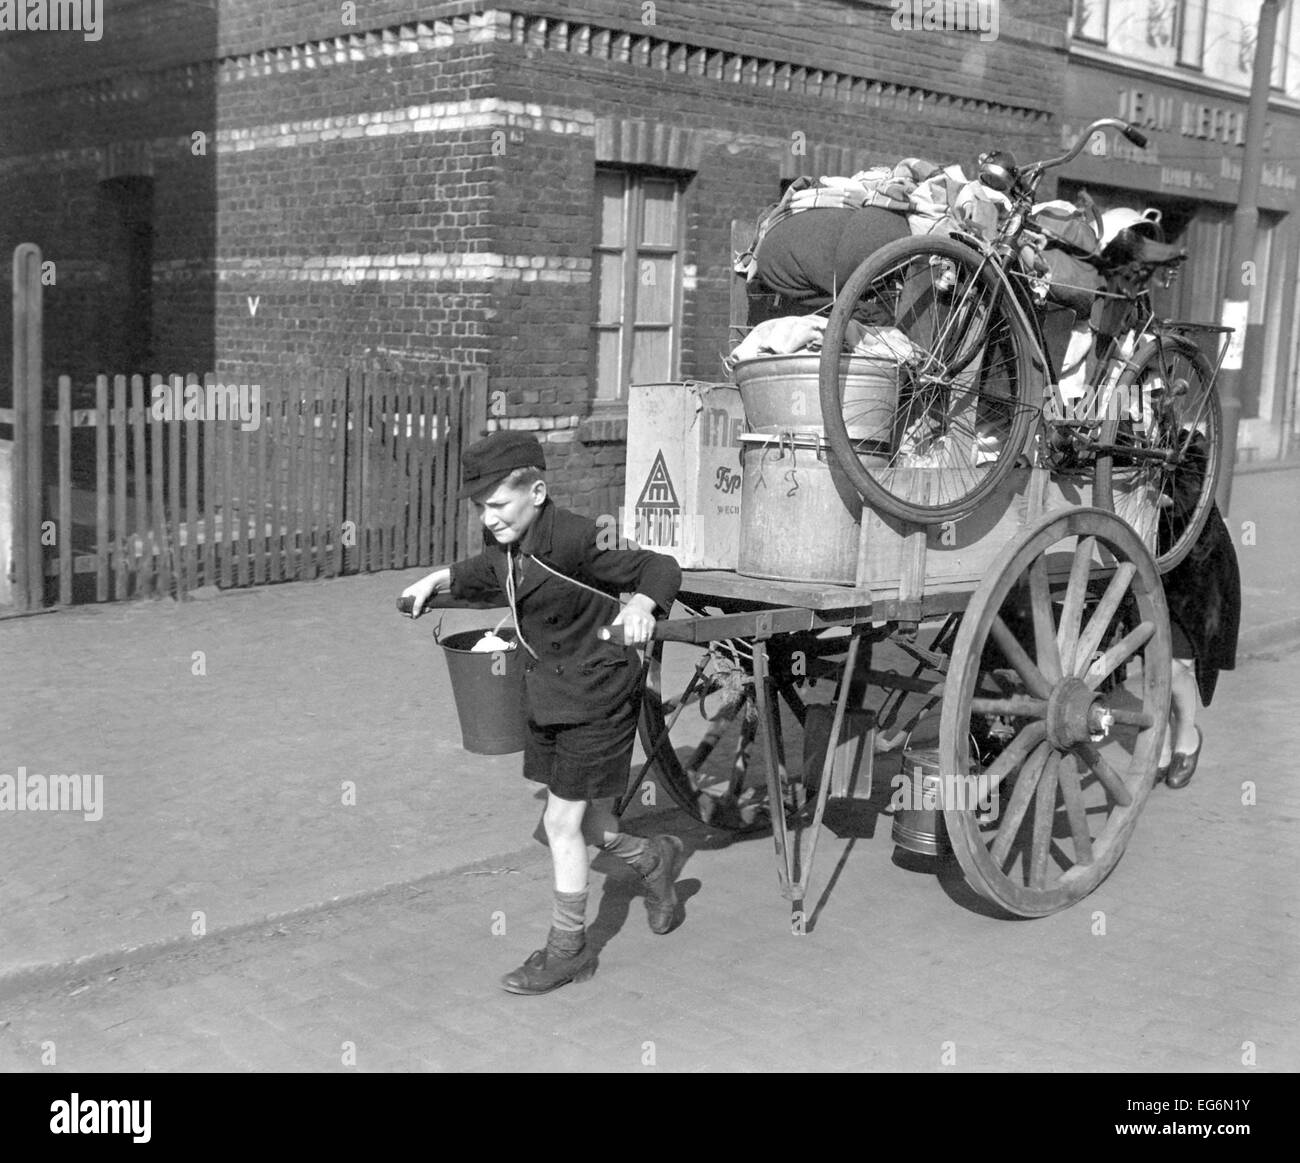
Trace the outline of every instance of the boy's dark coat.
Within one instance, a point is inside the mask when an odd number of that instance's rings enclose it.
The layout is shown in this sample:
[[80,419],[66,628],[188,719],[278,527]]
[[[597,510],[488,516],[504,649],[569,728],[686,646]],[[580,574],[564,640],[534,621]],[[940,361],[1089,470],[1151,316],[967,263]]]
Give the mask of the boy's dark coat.
[[[512,562],[516,572],[516,604],[523,635],[539,658],[525,657],[525,681],[530,717],[539,725],[598,721],[635,695],[639,676],[637,649],[597,639],[597,629],[611,623],[619,612],[618,593],[639,592],[653,599],[663,614],[668,614],[681,583],[681,569],[671,557],[645,550],[603,550],[598,547],[599,528],[594,521],[558,507],[548,500],[513,553],[495,543],[476,556],[452,564],[450,594],[461,600],[505,602],[507,571]],[[612,596],[607,602],[549,573],[528,556],[536,557],[558,571]]]

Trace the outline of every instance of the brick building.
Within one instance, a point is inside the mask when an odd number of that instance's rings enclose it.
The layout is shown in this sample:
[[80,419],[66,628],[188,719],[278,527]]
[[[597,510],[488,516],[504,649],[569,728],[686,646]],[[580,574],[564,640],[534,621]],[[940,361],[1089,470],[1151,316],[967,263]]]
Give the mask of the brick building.
[[[1186,248],[1190,258],[1171,289],[1156,298],[1157,311],[1174,318],[1218,322],[1230,278],[1242,278],[1250,289],[1240,389],[1241,407],[1237,454],[1243,460],[1281,458],[1292,450],[1300,350],[1300,308],[1295,292],[1300,264],[1300,20],[1292,18],[1294,0],[1281,0],[1266,121],[1254,258],[1249,272],[1229,271],[1234,209],[1238,205],[1259,4],[1221,5],[1202,0],[1075,0],[1061,126],[1067,134],[1101,112],[1139,123],[1149,139],[1146,149],[1134,149],[1113,133],[1060,173],[1060,189],[1067,197],[1084,185],[1103,209],[1119,206],[1159,208],[1169,239]],[[1213,360],[1218,340],[1203,341]]]
[[111,4],[97,43],[73,33],[0,33],[0,241],[7,256],[19,241],[37,241],[59,273],[47,296],[47,367],[83,376],[101,370],[167,371],[335,364],[358,359],[410,370],[483,366],[501,422],[538,431],[548,443],[558,499],[593,513],[612,511],[621,495],[628,382],[721,378],[729,310],[732,219],[752,219],[794,175],[844,173],[909,154],[971,166],[980,149],[999,145],[1026,159],[1049,154],[1059,139],[1069,0],[1001,4],[995,33],[894,29],[894,5],[882,0],[690,0],[548,0],[328,3],[317,0],[218,0],[211,10],[167,0]]

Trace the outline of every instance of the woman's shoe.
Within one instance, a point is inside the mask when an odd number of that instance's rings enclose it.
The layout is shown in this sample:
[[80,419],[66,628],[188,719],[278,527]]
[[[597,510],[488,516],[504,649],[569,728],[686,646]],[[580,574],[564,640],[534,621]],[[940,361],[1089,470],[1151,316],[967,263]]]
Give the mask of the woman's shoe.
[[1196,728],[1198,742],[1196,750],[1191,753],[1186,753],[1175,751],[1166,777],[1166,785],[1173,789],[1181,789],[1189,783],[1195,772],[1203,742],[1202,732]]

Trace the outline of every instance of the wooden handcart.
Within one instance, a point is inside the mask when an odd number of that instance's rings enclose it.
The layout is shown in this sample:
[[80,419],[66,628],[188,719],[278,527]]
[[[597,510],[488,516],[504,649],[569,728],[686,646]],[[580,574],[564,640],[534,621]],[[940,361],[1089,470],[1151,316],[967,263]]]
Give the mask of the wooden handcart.
[[[1021,170],[1012,189],[1013,213],[995,240],[921,237],[895,242],[864,263],[835,298],[819,366],[822,417],[832,450],[864,500],[855,582],[839,586],[688,569],[679,601],[686,614],[660,622],[648,659],[642,730],[646,761],[634,774],[624,805],[650,772],[684,810],[715,828],[772,828],[780,883],[801,931],[816,842],[828,801],[850,787],[851,722],[871,724],[864,745],[879,755],[925,755],[928,778],[905,762],[894,781],[914,807],[921,782],[936,800],[947,844],[973,890],[1011,916],[1041,916],[1063,909],[1095,889],[1119,861],[1154,782],[1170,706],[1171,634],[1160,574],[1182,559],[1206,520],[1221,453],[1214,373],[1195,339],[1221,329],[1154,319],[1145,287],[1167,255],[1119,274],[1107,335],[1081,407],[1051,409],[1054,380],[1028,279],[1017,265],[1039,176],[1076,155],[1095,132],[1113,127],[1138,142],[1134,128],[1108,120],[1093,123],[1065,156]],[[866,440],[844,390],[843,338],[851,320],[903,330],[909,342],[897,362],[897,399]],[[872,668],[872,651],[886,643],[911,661],[910,673]]]

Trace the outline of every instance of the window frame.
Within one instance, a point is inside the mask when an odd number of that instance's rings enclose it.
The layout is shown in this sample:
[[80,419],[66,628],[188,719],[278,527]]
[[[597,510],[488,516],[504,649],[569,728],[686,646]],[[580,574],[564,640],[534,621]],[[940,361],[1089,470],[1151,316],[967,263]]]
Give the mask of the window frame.
[[[668,335],[668,356],[667,383],[680,378],[683,319],[686,226],[685,194],[690,175],[658,167],[601,162],[595,166],[594,194],[601,174],[617,175],[622,181],[622,247],[604,245],[600,239],[600,207],[596,204],[593,219],[593,270],[590,366],[593,408],[599,410],[625,410],[635,354],[635,336],[638,331],[666,331]],[[673,286],[668,323],[638,324],[636,320],[637,286],[642,257],[671,257]],[[646,180],[670,183],[674,189],[672,205],[673,239],[671,244],[641,242],[645,220],[645,185]],[[600,322],[601,277],[600,255],[621,254],[623,263],[619,321],[615,324]],[[601,395],[599,334],[612,333],[619,336],[619,375],[614,393]]]
[[1270,91],[1286,94],[1286,90],[1292,21],[1293,0],[1279,0],[1274,43],[1274,62],[1280,62],[1280,80],[1274,80],[1275,65],[1270,65]]
[[1109,14],[1110,0],[1091,0],[1101,6],[1101,33],[1100,37],[1084,33],[1079,15],[1079,11],[1081,0],[1073,0],[1072,12],[1073,38],[1092,44],[1107,45],[1109,38]]
[[[1179,0],[1175,13],[1175,24],[1174,39],[1176,48],[1175,55],[1175,64],[1180,68],[1200,72],[1204,72],[1205,47],[1208,18],[1208,0]],[[1186,12],[1190,5],[1199,5],[1200,13],[1199,37],[1196,48],[1195,59],[1189,59],[1184,52],[1184,45],[1186,25]]]

